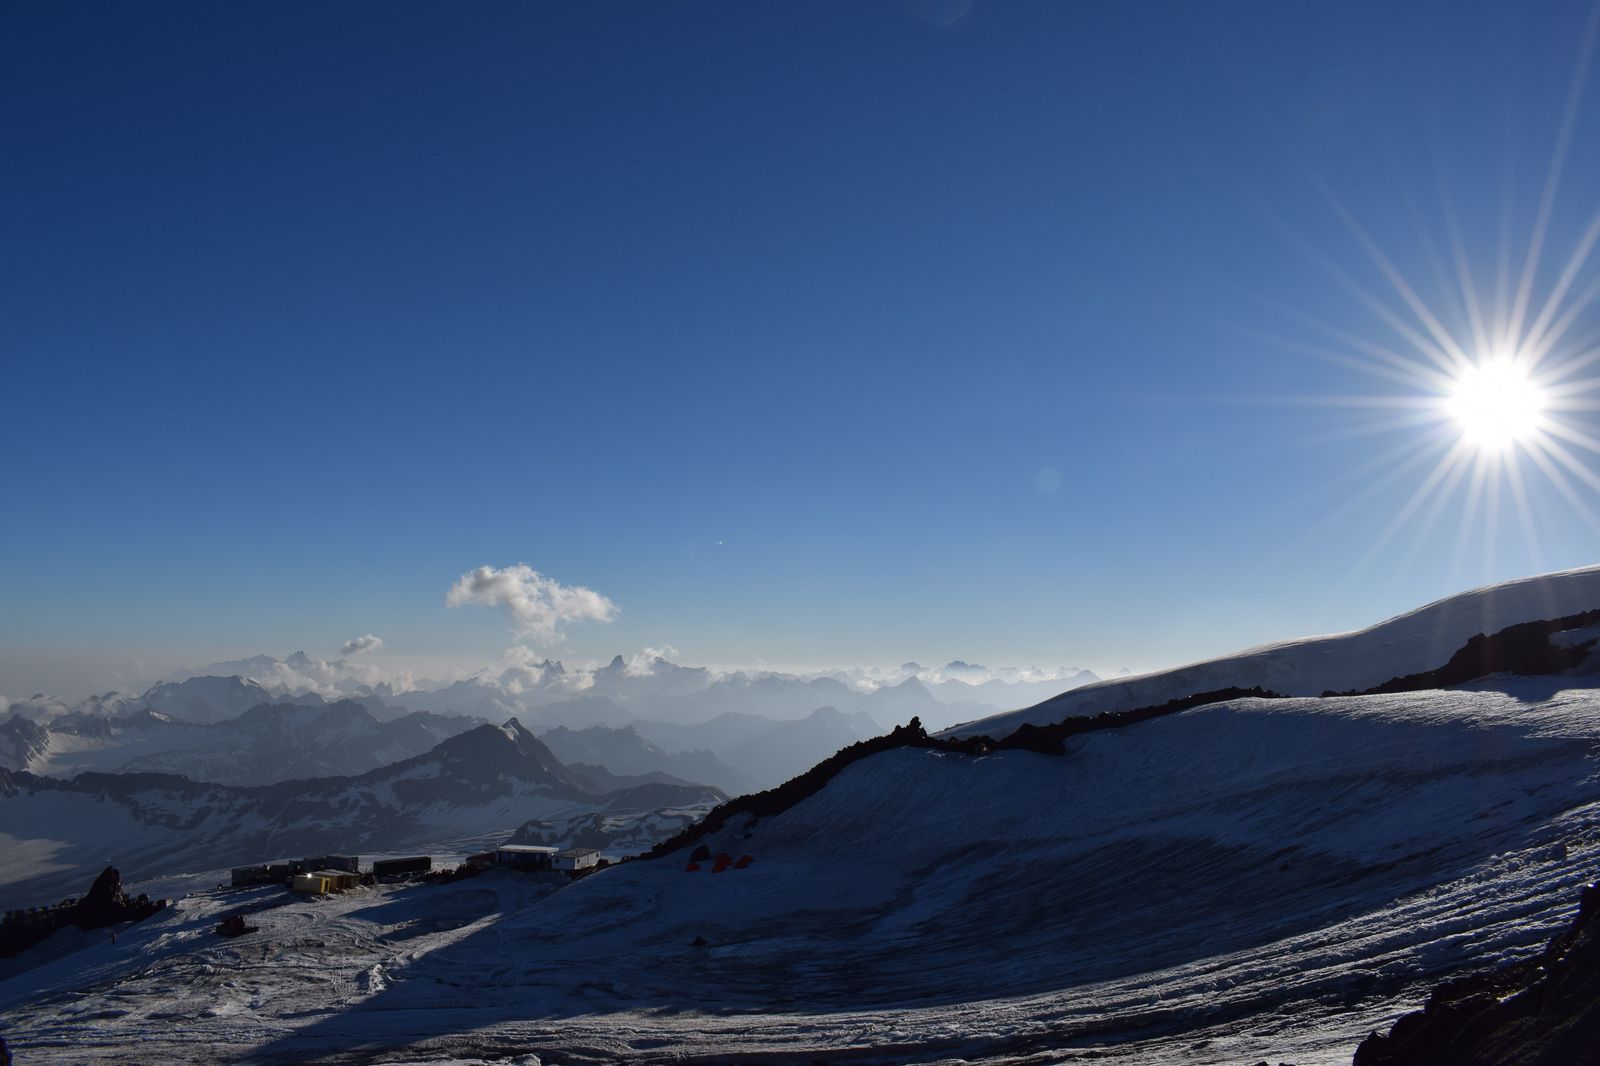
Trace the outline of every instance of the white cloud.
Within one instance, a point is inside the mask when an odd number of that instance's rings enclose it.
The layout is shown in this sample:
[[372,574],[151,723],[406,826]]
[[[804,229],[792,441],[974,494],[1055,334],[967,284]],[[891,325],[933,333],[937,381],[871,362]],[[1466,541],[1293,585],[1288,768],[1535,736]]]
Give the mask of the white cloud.
[[610,622],[621,612],[605,595],[585,587],[563,585],[526,565],[520,564],[503,568],[481,566],[461,576],[448,592],[446,603],[451,608],[469,604],[505,608],[519,634],[550,642],[559,637],[561,625],[586,621]]
[[67,713],[70,709],[69,705],[58,697],[38,694],[24,699],[7,699],[0,696],[0,715],[11,714],[39,722],[45,722]]
[[[259,666],[241,671],[241,675],[261,685],[277,696],[313,692],[330,699],[348,695],[365,687],[387,682],[395,692],[408,691],[416,686],[410,670],[386,670],[372,662],[351,662],[342,660],[337,663],[315,659],[298,652],[286,660],[274,660]],[[370,646],[369,651],[382,645],[380,640],[377,645]]]
[[531,649],[518,645],[506,650],[498,667],[490,667],[489,672],[499,686],[512,694],[519,694],[539,688],[544,682],[553,665]]
[[384,640],[374,635],[369,633],[346,641],[340,646],[340,654],[347,656],[357,655],[367,652],[380,650],[384,645]]
[[677,658],[678,650],[668,643],[661,648],[645,647],[633,655],[626,661],[624,670],[625,676],[636,677],[653,676],[657,660],[671,660]]
[[796,671],[809,676],[831,676],[856,688],[869,691],[915,678],[927,684],[938,684],[955,681],[976,687],[987,682],[997,681],[1009,684],[1046,684],[1058,681],[1084,683],[1080,673],[1083,668],[1067,666],[1057,668],[1019,667],[993,667],[957,662],[953,662],[943,667],[928,667],[910,663],[895,667],[868,666],[839,668],[823,671]]

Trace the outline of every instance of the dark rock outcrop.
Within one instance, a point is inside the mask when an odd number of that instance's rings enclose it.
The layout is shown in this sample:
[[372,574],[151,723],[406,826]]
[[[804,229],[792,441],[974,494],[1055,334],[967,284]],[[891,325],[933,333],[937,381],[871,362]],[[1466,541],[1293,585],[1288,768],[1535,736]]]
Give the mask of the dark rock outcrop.
[[1373,1033],[1357,1047],[1353,1066],[1600,1066],[1600,881],[1584,889],[1578,914],[1570,928],[1553,939],[1541,956],[1486,973],[1445,982],[1433,991],[1422,1010],[1401,1017],[1386,1034]]
[[10,957],[45,939],[58,930],[72,924],[85,931],[128,922],[140,921],[167,907],[167,900],[152,900],[144,894],[132,899],[123,892],[119,870],[109,865],[96,877],[87,894],[80,899],[69,899],[55,906],[7,912],[0,926],[0,957]]
[[0,767],[15,770],[27,770],[34,759],[49,750],[49,731],[43,726],[24,717],[15,714],[0,725]]
[[652,848],[644,857],[653,858],[668,854],[723,828],[732,818],[742,815],[752,819],[775,816],[816,793],[846,767],[862,759],[896,748],[923,748],[970,755],[982,755],[1001,749],[1027,750],[1054,756],[1064,755],[1064,740],[1069,736],[1130,725],[1211,703],[1240,698],[1274,698],[1278,695],[1260,688],[1219,690],[1176,699],[1160,705],[1075,718],[1044,726],[1024,725],[998,742],[982,734],[957,740],[927,734],[918,717],[886,734],[849,745],[801,774],[772,789],[738,797],[711,810],[704,820]]
[[732,819],[741,815],[751,819],[775,816],[819,791],[849,765],[876,754],[898,748],[916,747],[968,754],[983,754],[993,749],[993,743],[985,736],[956,741],[930,736],[915,716],[908,725],[895,727],[890,733],[860,741],[838,751],[803,773],[772,789],[737,797],[712,809],[704,819],[671,838],[656,845],[643,858],[654,858],[671,853],[723,828]]
[[1067,718],[1059,722],[1041,726],[1025,723],[993,745],[997,749],[1028,750],[1051,755],[1064,755],[1064,741],[1070,737],[1096,731],[1127,726],[1202,706],[1242,698],[1272,699],[1284,697],[1261,687],[1246,688],[1226,688],[1173,699],[1162,704],[1128,710],[1104,712],[1096,715]]
[[1536,676],[1560,674],[1581,666],[1595,649],[1598,637],[1560,645],[1550,639],[1557,634],[1583,630],[1600,624],[1600,608],[1559,618],[1515,624],[1490,634],[1478,634],[1469,639],[1443,666],[1433,670],[1395,678],[1364,690],[1341,693],[1328,692],[1323,695],[1360,695],[1394,693],[1444,688],[1477,680],[1497,674]]

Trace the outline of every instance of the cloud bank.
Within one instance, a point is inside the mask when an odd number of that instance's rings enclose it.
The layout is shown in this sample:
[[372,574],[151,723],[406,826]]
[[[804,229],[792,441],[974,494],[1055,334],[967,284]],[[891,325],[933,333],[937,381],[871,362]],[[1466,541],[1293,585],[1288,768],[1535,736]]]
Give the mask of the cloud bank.
[[369,633],[346,641],[340,646],[340,654],[350,656],[380,650],[384,645],[384,640],[374,635]]
[[503,568],[481,566],[462,575],[449,591],[445,603],[452,608],[470,604],[504,608],[519,635],[547,642],[558,639],[562,625],[586,621],[611,622],[621,613],[615,604],[603,594],[582,586],[565,586],[523,563]]

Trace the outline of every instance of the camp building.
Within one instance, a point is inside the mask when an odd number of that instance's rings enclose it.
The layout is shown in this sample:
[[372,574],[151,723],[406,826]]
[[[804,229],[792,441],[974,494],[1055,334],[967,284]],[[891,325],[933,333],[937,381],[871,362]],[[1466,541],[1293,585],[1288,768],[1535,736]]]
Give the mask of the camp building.
[[395,876],[426,873],[431,870],[432,862],[430,856],[411,856],[396,858],[373,861],[372,872],[375,877]]
[[594,867],[599,863],[600,853],[597,849],[576,847],[556,852],[552,859],[552,868],[559,870],[575,872]]
[[346,870],[318,870],[294,875],[290,887],[295,892],[317,895],[343,891],[357,887],[360,883],[360,875]]
[[549,846],[507,844],[496,849],[495,860],[497,864],[511,868],[536,870],[553,868],[553,861],[558,852],[557,847]]

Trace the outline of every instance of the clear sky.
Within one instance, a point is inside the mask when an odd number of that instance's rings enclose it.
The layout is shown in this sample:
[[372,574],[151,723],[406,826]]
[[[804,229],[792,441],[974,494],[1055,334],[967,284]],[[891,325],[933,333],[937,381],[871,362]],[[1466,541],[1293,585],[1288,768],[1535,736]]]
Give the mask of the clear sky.
[[[1518,441],[1475,499],[1472,473],[1405,509],[1462,430],[1452,419],[1367,431],[1449,393],[1374,350],[1423,364],[1432,332],[1405,293],[1480,362],[1466,290],[1490,321],[1511,313],[1533,242],[1528,321],[1557,288],[1600,203],[1600,74],[1575,83],[1593,27],[1590,3],[1006,3],[918,0],[849,3],[99,4],[10,2],[0,16],[0,506],[0,694],[80,693],[185,662],[303,647],[322,655],[369,631],[397,661],[487,660],[516,639],[579,660],[669,642],[688,663],[818,666],[923,660],[1147,668],[1295,635],[1356,627],[1474,584],[1595,561],[1600,493],[1575,470],[1600,457],[1572,436],[1595,431],[1581,388],[1567,397],[1561,458]],[[445,600],[465,572],[517,564],[608,597],[616,614],[514,638],[502,613]],[[1582,383],[1581,353],[1596,344],[1592,259],[1579,261],[1559,309],[1576,309],[1544,364]],[[1527,506],[1492,488],[1521,468]]]

